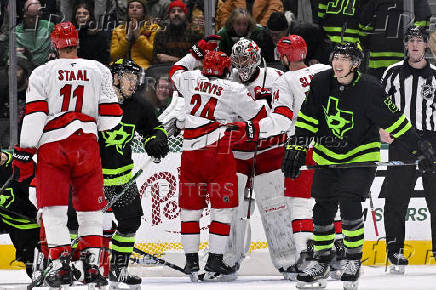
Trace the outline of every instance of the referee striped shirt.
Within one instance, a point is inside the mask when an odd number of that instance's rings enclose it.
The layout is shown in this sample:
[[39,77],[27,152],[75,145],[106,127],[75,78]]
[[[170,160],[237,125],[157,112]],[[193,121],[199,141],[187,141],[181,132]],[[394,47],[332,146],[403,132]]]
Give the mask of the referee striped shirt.
[[436,66],[428,63],[423,69],[416,69],[412,67],[406,61],[401,61],[388,67],[384,73],[382,79],[382,83],[387,94],[391,96],[396,105],[405,115],[411,123],[417,130],[426,131],[436,131],[436,106],[435,101],[436,77]]

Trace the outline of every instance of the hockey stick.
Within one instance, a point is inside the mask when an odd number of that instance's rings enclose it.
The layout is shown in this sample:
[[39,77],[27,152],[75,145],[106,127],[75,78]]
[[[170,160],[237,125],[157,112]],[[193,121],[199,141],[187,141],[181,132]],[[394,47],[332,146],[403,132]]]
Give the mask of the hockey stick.
[[5,189],[9,186],[12,181],[14,177],[14,176],[13,172],[11,175],[2,186],[0,189],[0,195],[2,194]]
[[416,166],[418,163],[418,161],[409,162],[397,161],[389,161],[387,162],[360,162],[352,163],[340,164],[318,165],[301,166],[300,170],[324,169],[336,169],[357,168],[368,167],[389,166],[387,167],[396,166]]
[[369,194],[370,208],[371,212],[374,226],[375,230],[376,238],[380,237],[379,236],[379,235],[376,219],[375,208],[374,210],[373,200],[371,194],[371,193]]
[[159,264],[167,266],[172,269],[177,271],[181,272],[186,275],[186,273],[184,269],[176,265],[165,260],[155,256],[149,253],[147,253],[135,247],[133,249],[134,254],[135,253],[150,258],[155,261]]

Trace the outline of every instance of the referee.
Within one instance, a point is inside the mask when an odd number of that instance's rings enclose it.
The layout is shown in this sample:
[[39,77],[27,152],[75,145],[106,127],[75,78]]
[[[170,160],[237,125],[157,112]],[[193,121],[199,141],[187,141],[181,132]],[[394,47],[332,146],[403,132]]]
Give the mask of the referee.
[[[420,137],[429,141],[435,149],[436,145],[436,105],[434,101],[436,82],[436,67],[428,62],[424,57],[428,43],[428,35],[424,27],[410,26],[406,32],[404,40],[406,52],[406,59],[388,67],[382,78],[382,83],[386,91],[392,98],[397,107],[402,111],[415,128]],[[403,255],[405,234],[405,216],[412,193],[414,189],[417,177],[415,167],[411,166],[388,167],[387,176],[385,182],[386,195],[384,213],[384,218],[386,234],[388,259],[393,265],[390,272],[403,273],[408,261]],[[432,241],[433,255],[436,255],[436,174],[431,172],[422,172],[423,184],[427,205],[431,215]],[[410,153],[395,141],[389,148],[389,160],[411,161]]]

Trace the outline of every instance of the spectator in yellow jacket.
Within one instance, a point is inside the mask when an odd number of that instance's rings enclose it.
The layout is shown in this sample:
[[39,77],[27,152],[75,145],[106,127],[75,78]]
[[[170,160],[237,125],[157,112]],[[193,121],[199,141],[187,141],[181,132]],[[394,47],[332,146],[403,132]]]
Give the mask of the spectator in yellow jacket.
[[146,70],[152,63],[153,44],[156,33],[159,29],[159,25],[152,22],[146,14],[146,0],[128,0],[128,19],[125,24],[119,25],[113,31],[110,53],[113,62],[119,59],[131,59]]
[[273,12],[284,12],[284,9],[282,0],[255,0],[252,9],[252,15],[257,24],[259,24],[265,27],[267,26],[267,23],[270,16]]

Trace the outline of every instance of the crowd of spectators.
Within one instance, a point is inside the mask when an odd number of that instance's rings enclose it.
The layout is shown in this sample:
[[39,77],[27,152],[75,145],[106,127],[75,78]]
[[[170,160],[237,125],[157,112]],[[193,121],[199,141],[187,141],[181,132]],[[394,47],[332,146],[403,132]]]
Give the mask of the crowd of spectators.
[[[204,0],[97,0],[93,1],[75,0],[17,0],[17,26],[12,29],[8,27],[8,0],[0,0],[0,117],[7,118],[9,113],[7,73],[8,63],[8,41],[11,30],[15,32],[18,58],[18,102],[23,103],[27,79],[33,68],[44,63],[55,56],[50,44],[50,33],[56,23],[69,20],[78,28],[80,41],[78,55],[83,58],[97,60],[106,65],[121,58],[133,60],[144,69],[144,75],[155,80],[145,88],[144,98],[148,98],[156,108],[157,114],[165,108],[171,95],[171,84],[162,72],[186,54],[191,46],[204,36]],[[329,63],[329,52],[333,44],[342,40],[356,42],[366,45],[365,50],[373,52],[376,37],[367,30],[376,25],[377,16],[383,8],[378,0],[360,1],[354,7],[331,7],[326,0],[216,0],[216,33],[222,37],[219,49],[230,55],[233,44],[243,37],[249,38],[255,41],[261,49],[261,54],[268,64],[279,66],[276,44],[280,38],[289,34],[301,35],[308,44],[307,64]],[[415,12],[421,25],[427,25],[430,17],[427,0],[416,1],[420,10]],[[152,71],[155,66],[162,68],[156,76],[151,75],[146,71]],[[402,52],[403,47],[397,49]]]

